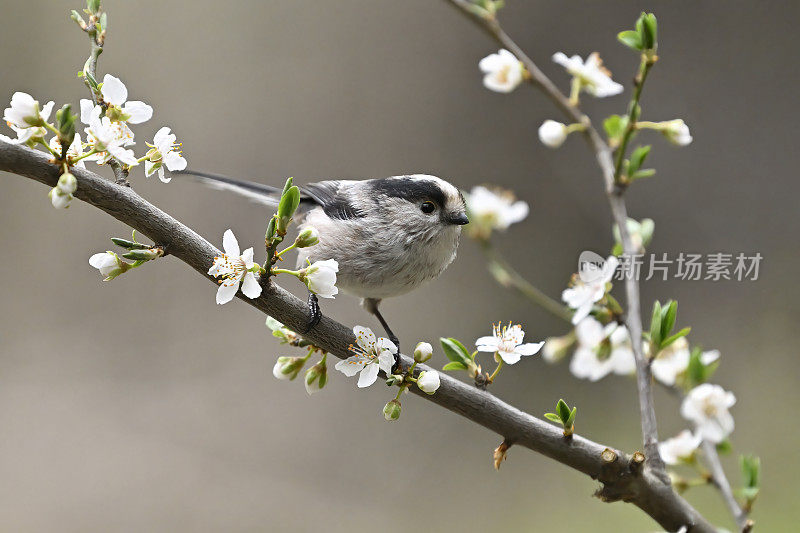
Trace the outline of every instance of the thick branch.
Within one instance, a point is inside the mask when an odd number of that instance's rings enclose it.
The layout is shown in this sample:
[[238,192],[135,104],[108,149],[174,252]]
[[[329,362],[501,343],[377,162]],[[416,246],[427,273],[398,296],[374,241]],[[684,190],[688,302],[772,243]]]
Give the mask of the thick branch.
[[[492,17],[486,18],[476,15],[469,0],[447,0],[475,22],[502,46],[514,54],[522,63],[530,75],[528,81],[541,91],[572,121],[584,125],[584,137],[594,153],[602,174],[613,218],[619,230],[624,253],[632,258],[636,253],[627,225],[627,211],[623,195],[625,190],[615,185],[615,169],[610,148],[591,123],[590,119],[575,106],[570,101],[538,67],[533,61],[504,31],[497,20]],[[632,347],[636,361],[637,381],[644,449],[648,463],[663,480],[667,481],[665,466],[659,455],[656,419],[649,362],[642,350],[641,343],[634,341]],[[625,285],[627,307],[626,324],[632,339],[640,339],[642,334],[638,281],[632,276],[626,276]]]
[[[648,466],[641,467],[626,454],[576,435],[566,440],[558,428],[519,410],[488,393],[469,386],[446,375],[442,375],[440,388],[432,396],[413,389],[421,398],[439,405],[499,434],[508,442],[533,450],[600,481],[605,485],[597,494],[606,501],[627,501],[635,504],[668,530],[675,531],[687,524],[691,532],[712,532],[716,530]],[[74,167],[72,171],[78,180],[77,198],[102,210],[167,248],[171,255],[186,263],[212,282],[206,271],[220,251],[195,232],[142,198],[129,188],[115,184],[87,170]],[[47,155],[28,148],[0,141],[0,170],[24,176],[52,187],[57,183],[60,172],[50,161]],[[278,286],[268,285],[258,299],[243,298],[247,303],[284,323],[292,329],[299,330],[306,324],[306,304]],[[348,346],[355,341],[350,329],[328,317],[324,317],[306,338],[341,359],[349,356]],[[402,363],[405,368],[411,365],[411,360],[403,355]],[[421,371],[428,368],[423,365],[419,365]]]

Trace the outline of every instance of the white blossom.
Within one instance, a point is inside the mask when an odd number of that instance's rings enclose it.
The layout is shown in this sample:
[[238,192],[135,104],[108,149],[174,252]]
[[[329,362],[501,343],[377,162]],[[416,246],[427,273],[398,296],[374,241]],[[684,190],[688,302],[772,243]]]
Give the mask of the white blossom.
[[713,443],[720,443],[734,430],[734,420],[728,409],[736,403],[734,394],[725,390],[719,385],[705,383],[694,388],[686,396],[681,406],[681,416],[695,423],[697,432],[703,439]]
[[499,189],[491,190],[482,186],[475,186],[466,197],[466,203],[469,214],[470,224],[466,227],[477,237],[488,238],[492,230],[506,230],[511,224],[519,222],[526,218],[529,212],[529,205],[523,201],[516,201],[512,193]]
[[15,92],[12,96],[9,107],[4,110],[3,120],[7,122],[10,127],[12,125],[18,128],[23,129],[35,126],[42,126],[48,119],[54,105],[53,100],[44,105],[40,111],[38,102],[29,94],[22,92]]
[[593,305],[604,297],[606,292],[606,284],[611,280],[620,261],[614,256],[609,256],[601,267],[591,262],[582,262],[579,274],[575,280],[573,287],[565,289],[562,293],[562,300],[571,308],[576,309],[571,322],[575,325],[588,316],[592,309]]
[[585,61],[580,56],[574,55],[568,58],[563,52],[557,52],[552,56],[553,61],[563,66],[569,74],[578,79],[581,85],[582,90],[596,97],[606,97],[618,94],[624,90],[623,86],[615,82],[611,78],[611,73],[604,67],[597,51],[590,54]]
[[112,122],[107,116],[99,117],[103,109],[99,106],[95,106],[92,111],[88,120],[89,125],[85,130],[87,137],[87,143],[99,152],[106,152],[92,157],[100,164],[107,162],[113,156],[121,162],[131,166],[139,165],[132,150],[123,147],[134,144],[132,132],[122,123]]
[[653,360],[651,366],[652,373],[655,379],[668,386],[674,386],[678,376],[685,372],[688,367],[690,356],[690,350],[688,341],[685,337],[681,337],[661,351],[656,356]]
[[130,268],[130,263],[125,262],[114,252],[109,251],[95,254],[90,257],[89,263],[92,267],[97,268],[104,277],[104,281],[108,281],[118,276],[126,271]]
[[514,325],[502,326],[499,322],[493,329],[493,335],[482,337],[476,340],[477,351],[495,353],[507,364],[514,364],[518,362],[522,356],[528,356],[536,354],[544,344],[544,342],[532,343],[522,343],[524,336],[524,332],[521,325]]
[[168,183],[172,178],[165,176],[164,165],[170,171],[186,169],[187,161],[181,154],[179,148],[180,144],[176,142],[176,136],[170,132],[170,127],[163,127],[155,134],[153,144],[149,146],[153,149],[148,152],[148,158],[145,162],[145,169],[146,177],[150,177],[157,170],[159,179],[163,182]]
[[391,373],[391,369],[394,363],[394,356],[397,352],[397,346],[386,338],[381,337],[377,338],[370,329],[362,326],[356,326],[352,329],[356,337],[356,346],[350,348],[356,354],[335,364],[335,369],[350,377],[360,373],[357,386],[363,388],[372,385],[377,379],[379,370],[383,370],[387,375]]
[[338,271],[338,262],[332,259],[321,261],[316,261],[301,271],[301,279],[307,286],[310,291],[319,296],[326,298],[334,298],[338,291],[336,285],[336,274]]
[[486,88],[493,91],[503,93],[508,93],[514,90],[523,80],[524,68],[522,64],[512,53],[505,49],[501,49],[495,54],[491,54],[483,58],[479,63],[479,68],[485,75],[483,79],[483,83]]
[[431,344],[426,342],[419,342],[415,348],[414,353],[414,358],[416,362],[424,362],[430,359],[433,352],[433,348]]
[[249,298],[254,299],[261,295],[262,289],[253,270],[255,266],[253,259],[254,252],[252,247],[247,249],[241,254],[239,244],[232,231],[229,229],[224,232],[223,241],[224,253],[220,256],[215,257],[214,262],[208,273],[219,279],[220,286],[217,292],[216,299],[217,304],[224,304],[232,300],[241,285],[242,293]]
[[[117,108],[122,112],[121,121],[133,124],[137,124],[145,122],[151,118],[153,114],[152,107],[140,101],[127,101],[128,95],[128,90],[121,80],[109,74],[105,74],[101,88],[101,94],[104,102],[108,105]],[[109,113],[114,116],[113,112]]]
[[627,328],[612,322],[605,327],[592,317],[585,317],[575,328],[578,346],[570,363],[570,371],[578,378],[596,381],[611,373],[626,375],[635,372],[635,360]]
[[661,442],[658,444],[659,454],[665,463],[671,465],[676,465],[683,461],[690,459],[700,445],[702,438],[688,430],[684,430],[676,436]]
[[77,190],[77,180],[73,174],[66,172],[60,176],[56,186],[49,192],[48,196],[50,197],[52,205],[57,209],[66,209],[73,198],[72,194]]
[[440,385],[440,377],[438,372],[434,370],[428,370],[420,373],[417,379],[417,385],[422,391],[428,394],[434,394]]
[[551,148],[558,148],[564,143],[569,133],[565,124],[552,120],[545,120],[539,128],[538,133],[540,141],[545,145]]
[[542,352],[542,356],[545,361],[549,363],[556,363],[565,357],[572,346],[575,342],[575,335],[571,333],[566,335],[557,337],[548,337],[545,342]]
[[665,126],[662,130],[663,133],[670,142],[679,146],[686,146],[692,142],[693,138],[688,127],[682,119],[677,119],[666,122]]

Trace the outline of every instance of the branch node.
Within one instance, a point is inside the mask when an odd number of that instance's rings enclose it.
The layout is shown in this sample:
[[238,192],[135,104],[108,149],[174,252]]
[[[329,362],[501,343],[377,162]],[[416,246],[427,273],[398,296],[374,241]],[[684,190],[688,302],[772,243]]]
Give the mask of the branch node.
[[634,474],[640,474],[644,465],[646,457],[642,452],[637,451],[632,455],[629,467],[630,472]]
[[617,461],[618,457],[617,453],[613,450],[609,448],[605,448],[601,454],[601,458],[605,464],[612,464]]

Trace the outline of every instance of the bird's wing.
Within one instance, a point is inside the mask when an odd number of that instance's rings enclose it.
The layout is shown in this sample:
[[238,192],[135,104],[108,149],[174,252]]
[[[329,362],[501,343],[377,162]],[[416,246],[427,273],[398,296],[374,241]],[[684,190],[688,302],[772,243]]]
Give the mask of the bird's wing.
[[300,186],[300,190],[303,196],[310,198],[317,204],[322,206],[323,210],[328,217],[341,220],[350,220],[363,217],[363,212],[354,204],[348,192],[349,188],[346,184],[352,184],[352,181],[330,180]]

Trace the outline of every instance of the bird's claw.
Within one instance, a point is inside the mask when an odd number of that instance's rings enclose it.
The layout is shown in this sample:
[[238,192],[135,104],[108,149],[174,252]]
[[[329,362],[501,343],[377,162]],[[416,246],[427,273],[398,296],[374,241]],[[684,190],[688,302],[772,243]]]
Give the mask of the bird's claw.
[[391,369],[393,374],[398,372],[400,368],[400,356],[401,352],[399,339],[394,335],[390,335],[389,340],[397,347],[397,351],[394,355],[394,363]]
[[309,332],[321,321],[322,315],[317,296],[313,293],[309,293],[307,304],[308,302],[309,316],[305,329],[299,333],[304,334]]

